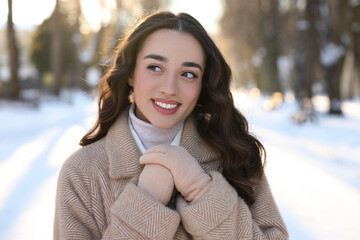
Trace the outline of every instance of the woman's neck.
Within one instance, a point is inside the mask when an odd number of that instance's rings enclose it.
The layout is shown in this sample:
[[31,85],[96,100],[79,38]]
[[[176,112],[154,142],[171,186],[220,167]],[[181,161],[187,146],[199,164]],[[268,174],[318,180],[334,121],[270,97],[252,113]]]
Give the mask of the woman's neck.
[[183,125],[184,120],[180,122],[171,128],[167,129],[161,129],[154,126],[150,123],[145,122],[137,117],[136,118],[135,111],[135,104],[133,104],[130,109],[129,115],[130,117],[131,123],[135,131],[139,137],[142,143],[146,149],[161,144],[165,144],[169,145]]

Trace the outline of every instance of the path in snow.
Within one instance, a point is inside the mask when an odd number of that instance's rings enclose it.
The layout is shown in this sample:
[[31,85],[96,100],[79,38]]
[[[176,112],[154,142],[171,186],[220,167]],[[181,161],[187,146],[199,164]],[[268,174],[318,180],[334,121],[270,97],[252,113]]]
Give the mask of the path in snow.
[[[360,239],[360,192],[356,189],[328,172],[313,159],[302,153],[289,150],[286,143],[287,137],[284,137],[282,145],[270,143],[272,142],[265,139],[265,146],[267,150],[268,156],[267,174],[276,199],[286,221],[293,226],[289,226],[303,234],[293,233],[292,239],[304,239],[349,240]],[[272,133],[267,130],[257,129],[257,132],[266,139],[273,137]]]
[[64,132],[62,132],[61,137],[56,140],[54,146],[43,161],[49,167],[57,170],[52,172],[52,174],[43,179],[41,183],[31,194],[31,198],[28,198],[28,201],[21,214],[16,214],[17,217],[9,226],[6,239],[18,240],[25,239],[52,239],[52,233],[54,217],[56,187],[58,175],[58,171],[63,161],[74,151],[78,148],[78,141],[85,133],[85,129],[79,126],[73,125]]
[[55,204],[55,196],[57,177],[61,165],[68,156],[79,147],[78,142],[89,127],[89,122],[93,123],[96,107],[92,99],[80,93],[71,94],[67,93],[60,99],[66,99],[72,103],[56,100],[52,100],[42,103],[40,109],[29,109],[21,107],[14,109],[3,107],[0,112],[0,159],[0,239],[20,240],[25,239],[52,239]]

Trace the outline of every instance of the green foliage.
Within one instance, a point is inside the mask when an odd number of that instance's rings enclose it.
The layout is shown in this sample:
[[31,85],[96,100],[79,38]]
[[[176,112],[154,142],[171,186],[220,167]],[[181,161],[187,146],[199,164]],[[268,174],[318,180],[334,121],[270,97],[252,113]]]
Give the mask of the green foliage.
[[[35,32],[31,41],[30,50],[30,56],[31,60],[34,64],[41,75],[51,70],[51,47],[53,27],[52,24],[53,14],[47,19],[45,19],[43,23],[39,25]],[[76,50],[75,45],[73,42],[73,37],[75,30],[75,26],[68,23],[67,21],[67,17],[64,13],[60,13],[60,24],[61,28],[57,31],[61,31],[62,47],[62,71],[68,73],[74,71],[74,67],[76,59]]]

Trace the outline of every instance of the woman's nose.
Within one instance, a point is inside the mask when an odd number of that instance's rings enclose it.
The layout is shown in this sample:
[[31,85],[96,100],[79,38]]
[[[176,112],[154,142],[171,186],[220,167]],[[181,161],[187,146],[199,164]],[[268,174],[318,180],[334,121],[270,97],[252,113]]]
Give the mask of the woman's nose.
[[177,79],[175,74],[167,74],[164,78],[162,82],[160,87],[160,91],[166,95],[176,95],[178,90],[177,87]]

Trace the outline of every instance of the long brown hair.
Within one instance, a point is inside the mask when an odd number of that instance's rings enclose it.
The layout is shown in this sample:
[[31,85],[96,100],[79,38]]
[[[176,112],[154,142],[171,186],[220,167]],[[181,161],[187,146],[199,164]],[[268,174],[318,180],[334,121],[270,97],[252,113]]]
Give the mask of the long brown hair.
[[218,48],[198,21],[186,13],[180,13],[176,15],[167,11],[155,13],[144,18],[131,30],[119,44],[116,50],[113,64],[101,80],[99,88],[99,112],[97,121],[94,126],[80,141],[80,145],[84,146],[92,143],[104,137],[120,113],[131,103],[129,98],[132,88],[128,83],[128,79],[134,71],[137,55],[147,37],[156,30],[163,29],[170,29],[190,34],[199,41],[205,53],[206,59],[206,66],[202,81],[202,89],[198,102],[198,106],[193,111],[198,117],[197,129],[200,135],[207,144],[220,154],[222,161],[222,174],[249,206],[255,202],[253,187],[259,180],[263,174],[263,156],[265,162],[265,150],[262,144],[253,136],[249,133],[247,119],[235,108],[230,90],[231,70]]

